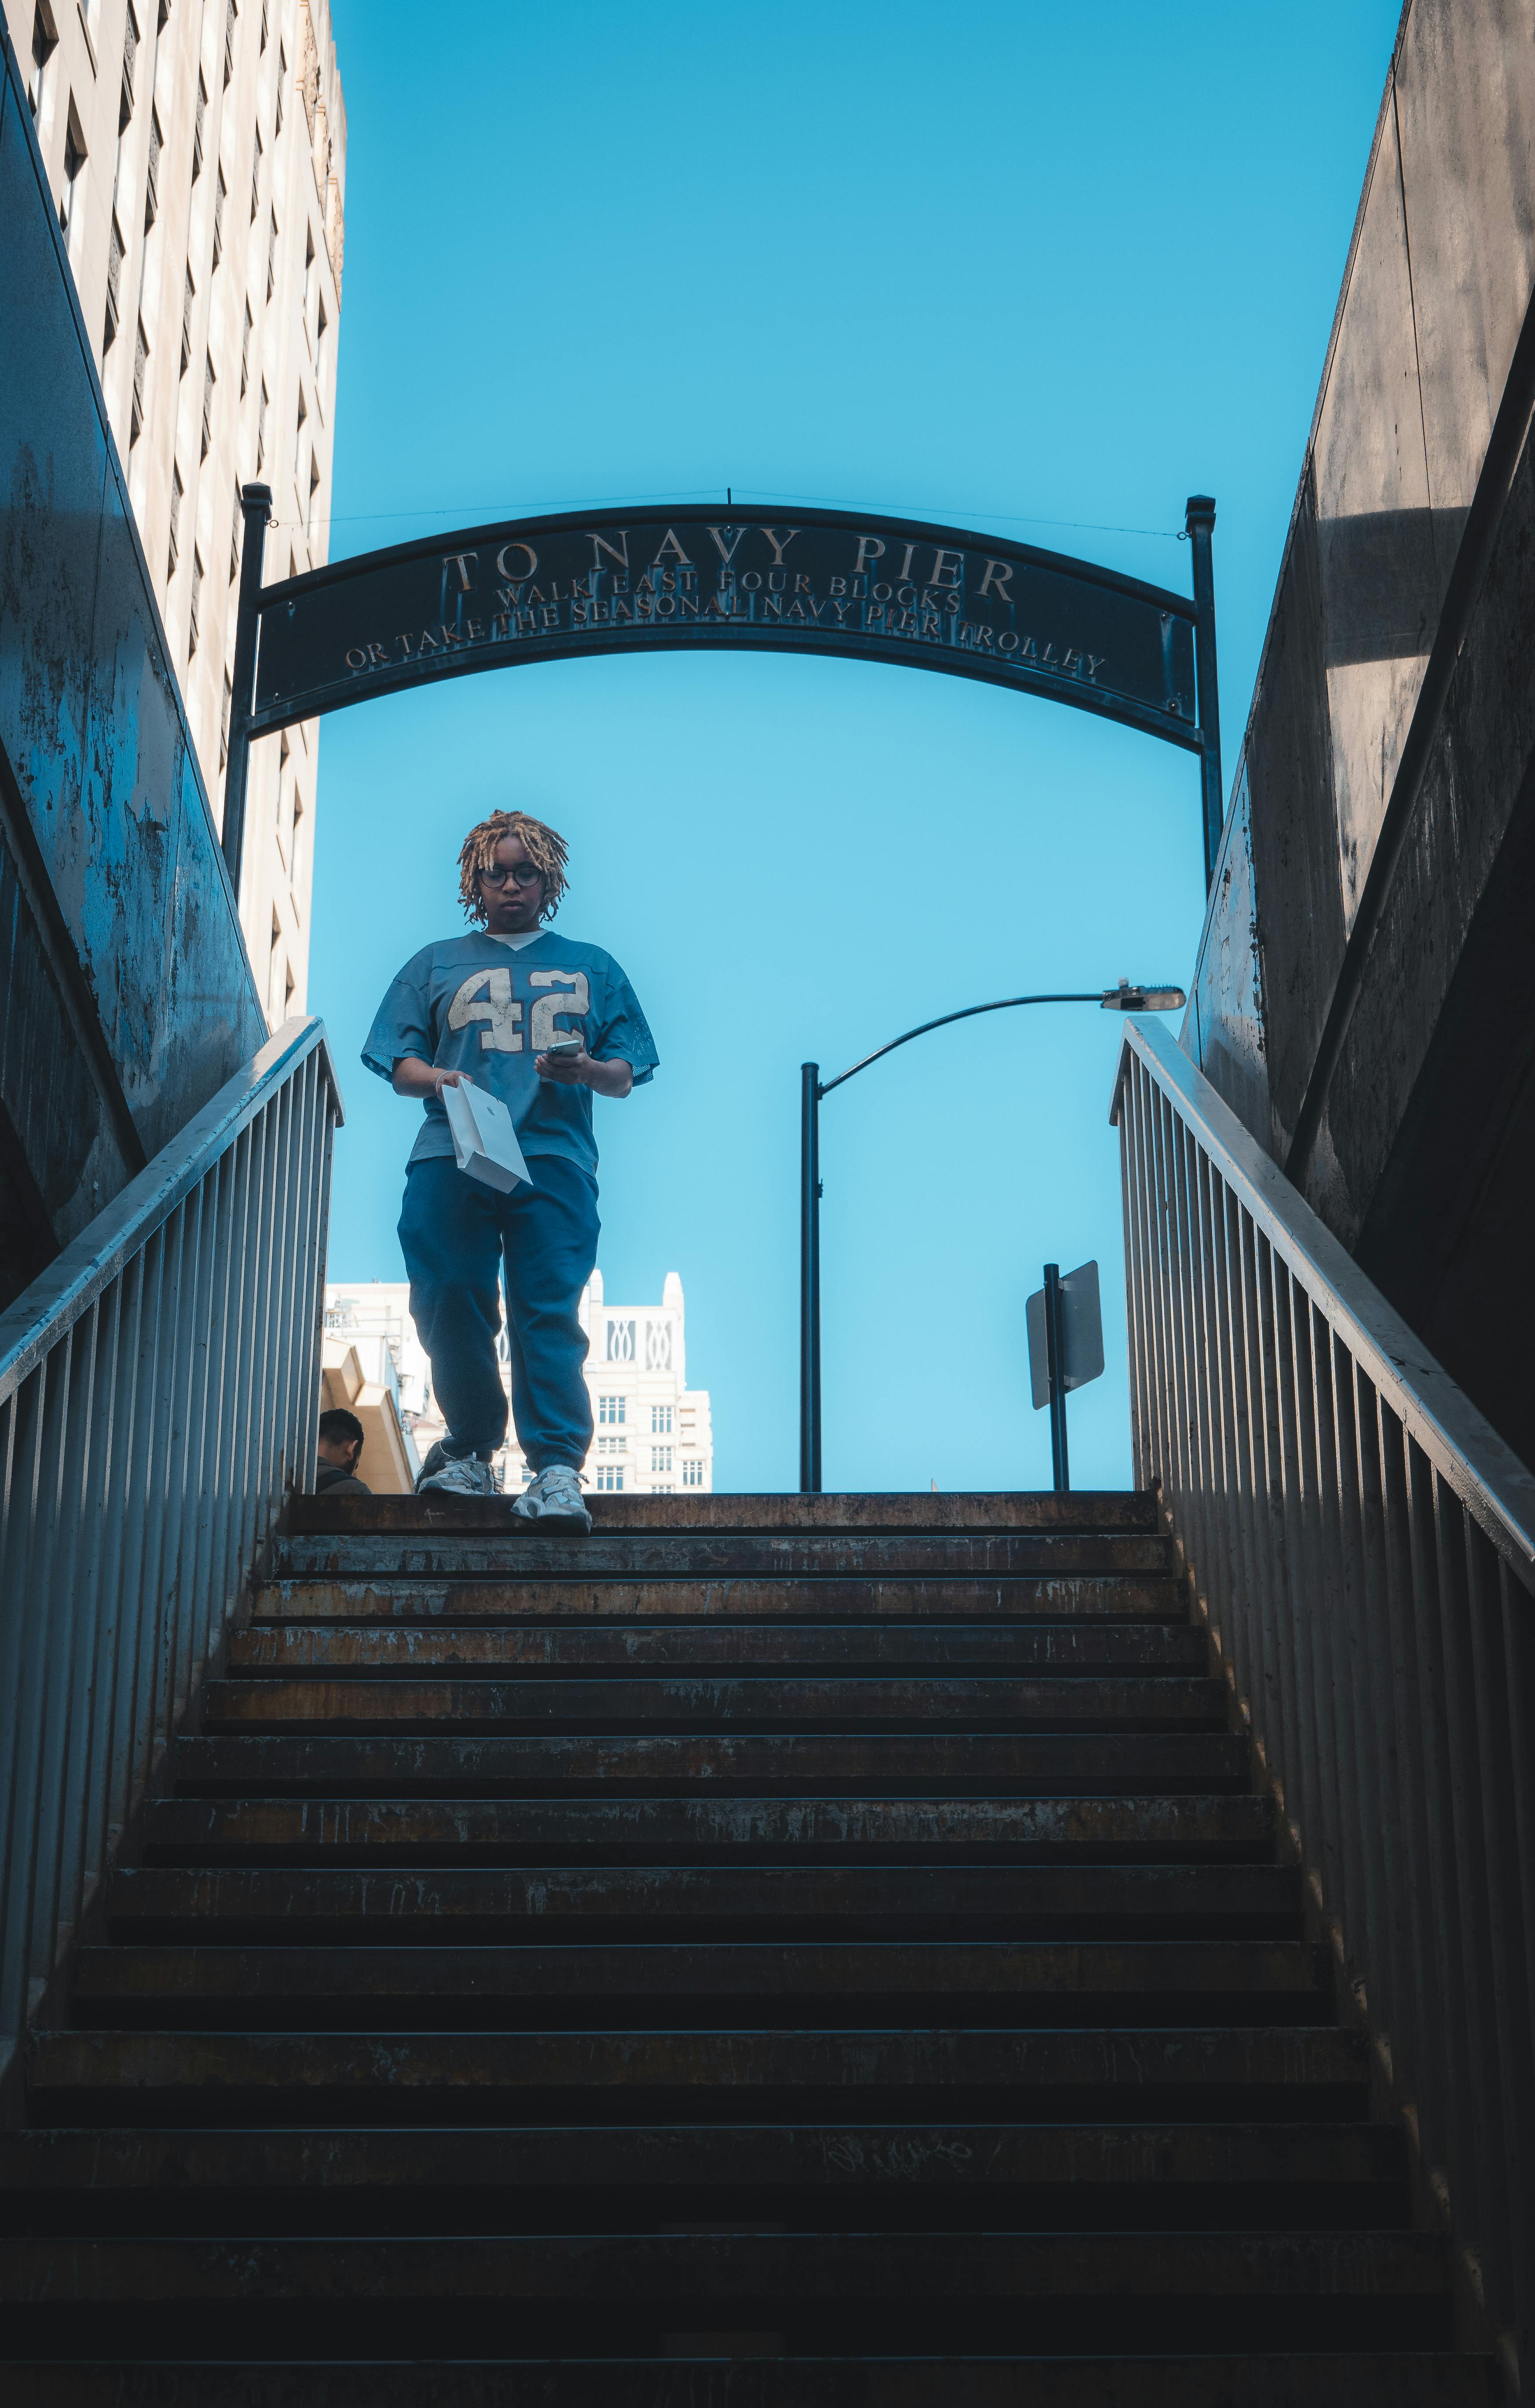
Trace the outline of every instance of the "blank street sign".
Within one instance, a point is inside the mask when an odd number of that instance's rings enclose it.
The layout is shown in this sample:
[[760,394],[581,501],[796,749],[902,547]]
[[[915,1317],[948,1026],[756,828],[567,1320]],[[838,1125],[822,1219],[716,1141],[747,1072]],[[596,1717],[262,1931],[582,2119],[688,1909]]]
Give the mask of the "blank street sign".
[[[1098,1268],[1095,1258],[1060,1279],[1063,1386],[1067,1393],[1102,1375],[1104,1367]],[[1049,1404],[1048,1354],[1045,1316],[1045,1291],[1041,1288],[1027,1298],[1026,1311],[1033,1406],[1040,1411]]]

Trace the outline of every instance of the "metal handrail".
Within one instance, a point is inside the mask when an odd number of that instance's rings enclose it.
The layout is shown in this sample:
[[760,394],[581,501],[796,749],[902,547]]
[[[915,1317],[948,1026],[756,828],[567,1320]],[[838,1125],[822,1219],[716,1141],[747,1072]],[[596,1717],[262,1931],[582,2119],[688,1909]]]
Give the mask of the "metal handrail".
[[1419,2214],[1447,2224],[1456,2250],[1462,2329],[1499,2352],[1514,2394],[1535,2367],[1535,1481],[1250,1136],[1196,1066],[1155,1023],[1127,1029],[1111,1111],[1121,1135],[1133,1450],[1138,1482],[1157,1485],[1256,1758],[1300,1865],[1313,1932],[1330,1945],[1342,2006],[1370,2032],[1377,2069],[1415,2144]]
[[19,2046],[211,1663],[287,1489],[308,1479],[314,1453],[332,1139],[342,1111],[323,1023],[290,1021],[0,1318],[0,2121],[19,2113]]
[[1383,1296],[1166,1029],[1149,1021],[1126,1026],[1110,1118],[1116,1123],[1128,1060],[1137,1054],[1188,1119],[1198,1120],[1202,1147],[1274,1248],[1444,1478],[1463,1484],[1467,1506],[1527,1586],[1535,1592],[1535,1478]]

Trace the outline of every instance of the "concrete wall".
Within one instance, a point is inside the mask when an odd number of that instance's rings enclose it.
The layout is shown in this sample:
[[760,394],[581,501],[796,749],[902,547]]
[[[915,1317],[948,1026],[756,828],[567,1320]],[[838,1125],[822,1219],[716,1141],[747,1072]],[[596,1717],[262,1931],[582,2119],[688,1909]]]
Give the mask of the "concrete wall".
[[1535,463],[1528,448],[1535,381],[1535,47],[1528,8],[1510,0],[1408,0],[1384,99],[1232,796],[1183,1039],[1244,1121],[1513,1444],[1535,1455],[1535,1411],[1512,1328],[1535,1309],[1518,1222],[1535,1142],[1535,998],[1528,990],[1532,766],[1535,762]]
[[223,864],[40,164],[14,54],[5,43],[0,94],[0,967],[8,976],[0,1054],[0,1299],[15,1294],[261,1044],[266,1031]]

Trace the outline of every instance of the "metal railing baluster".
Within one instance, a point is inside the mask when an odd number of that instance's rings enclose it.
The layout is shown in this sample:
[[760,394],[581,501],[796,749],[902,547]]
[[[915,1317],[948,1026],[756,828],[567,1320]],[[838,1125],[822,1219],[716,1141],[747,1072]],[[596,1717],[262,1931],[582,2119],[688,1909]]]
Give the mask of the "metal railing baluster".
[[27,2021],[44,1997],[226,1628],[255,1554],[291,1486],[308,1480],[315,1432],[331,1150],[340,1102],[321,1024],[291,1022],[0,1318],[0,2114],[20,2111],[13,2069]]
[[1115,1095],[1124,1184],[1129,1365],[1138,1478],[1161,1477],[1166,1507],[1223,1648],[1268,1775],[1277,1781],[1303,1862],[1364,2003],[1382,2063],[1466,2258],[1465,2294],[1481,2298],[1506,2366],[1535,2368],[1535,1478],[1495,1436],[1165,1031],[1138,1022],[1127,1032]]

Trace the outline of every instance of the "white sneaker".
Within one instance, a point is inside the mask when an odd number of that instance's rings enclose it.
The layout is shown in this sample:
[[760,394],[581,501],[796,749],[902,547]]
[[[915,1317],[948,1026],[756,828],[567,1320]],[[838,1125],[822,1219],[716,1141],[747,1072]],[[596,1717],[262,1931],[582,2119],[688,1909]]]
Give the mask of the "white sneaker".
[[[478,1498],[495,1498],[500,1492],[494,1466],[474,1456],[460,1459],[443,1455],[435,1465],[431,1455],[417,1483],[416,1494],[431,1491]],[[432,1455],[439,1452],[434,1447]]]
[[512,1515],[542,1531],[590,1533],[593,1519],[581,1493],[577,1473],[569,1466],[551,1466],[534,1479],[525,1491],[512,1502]]

